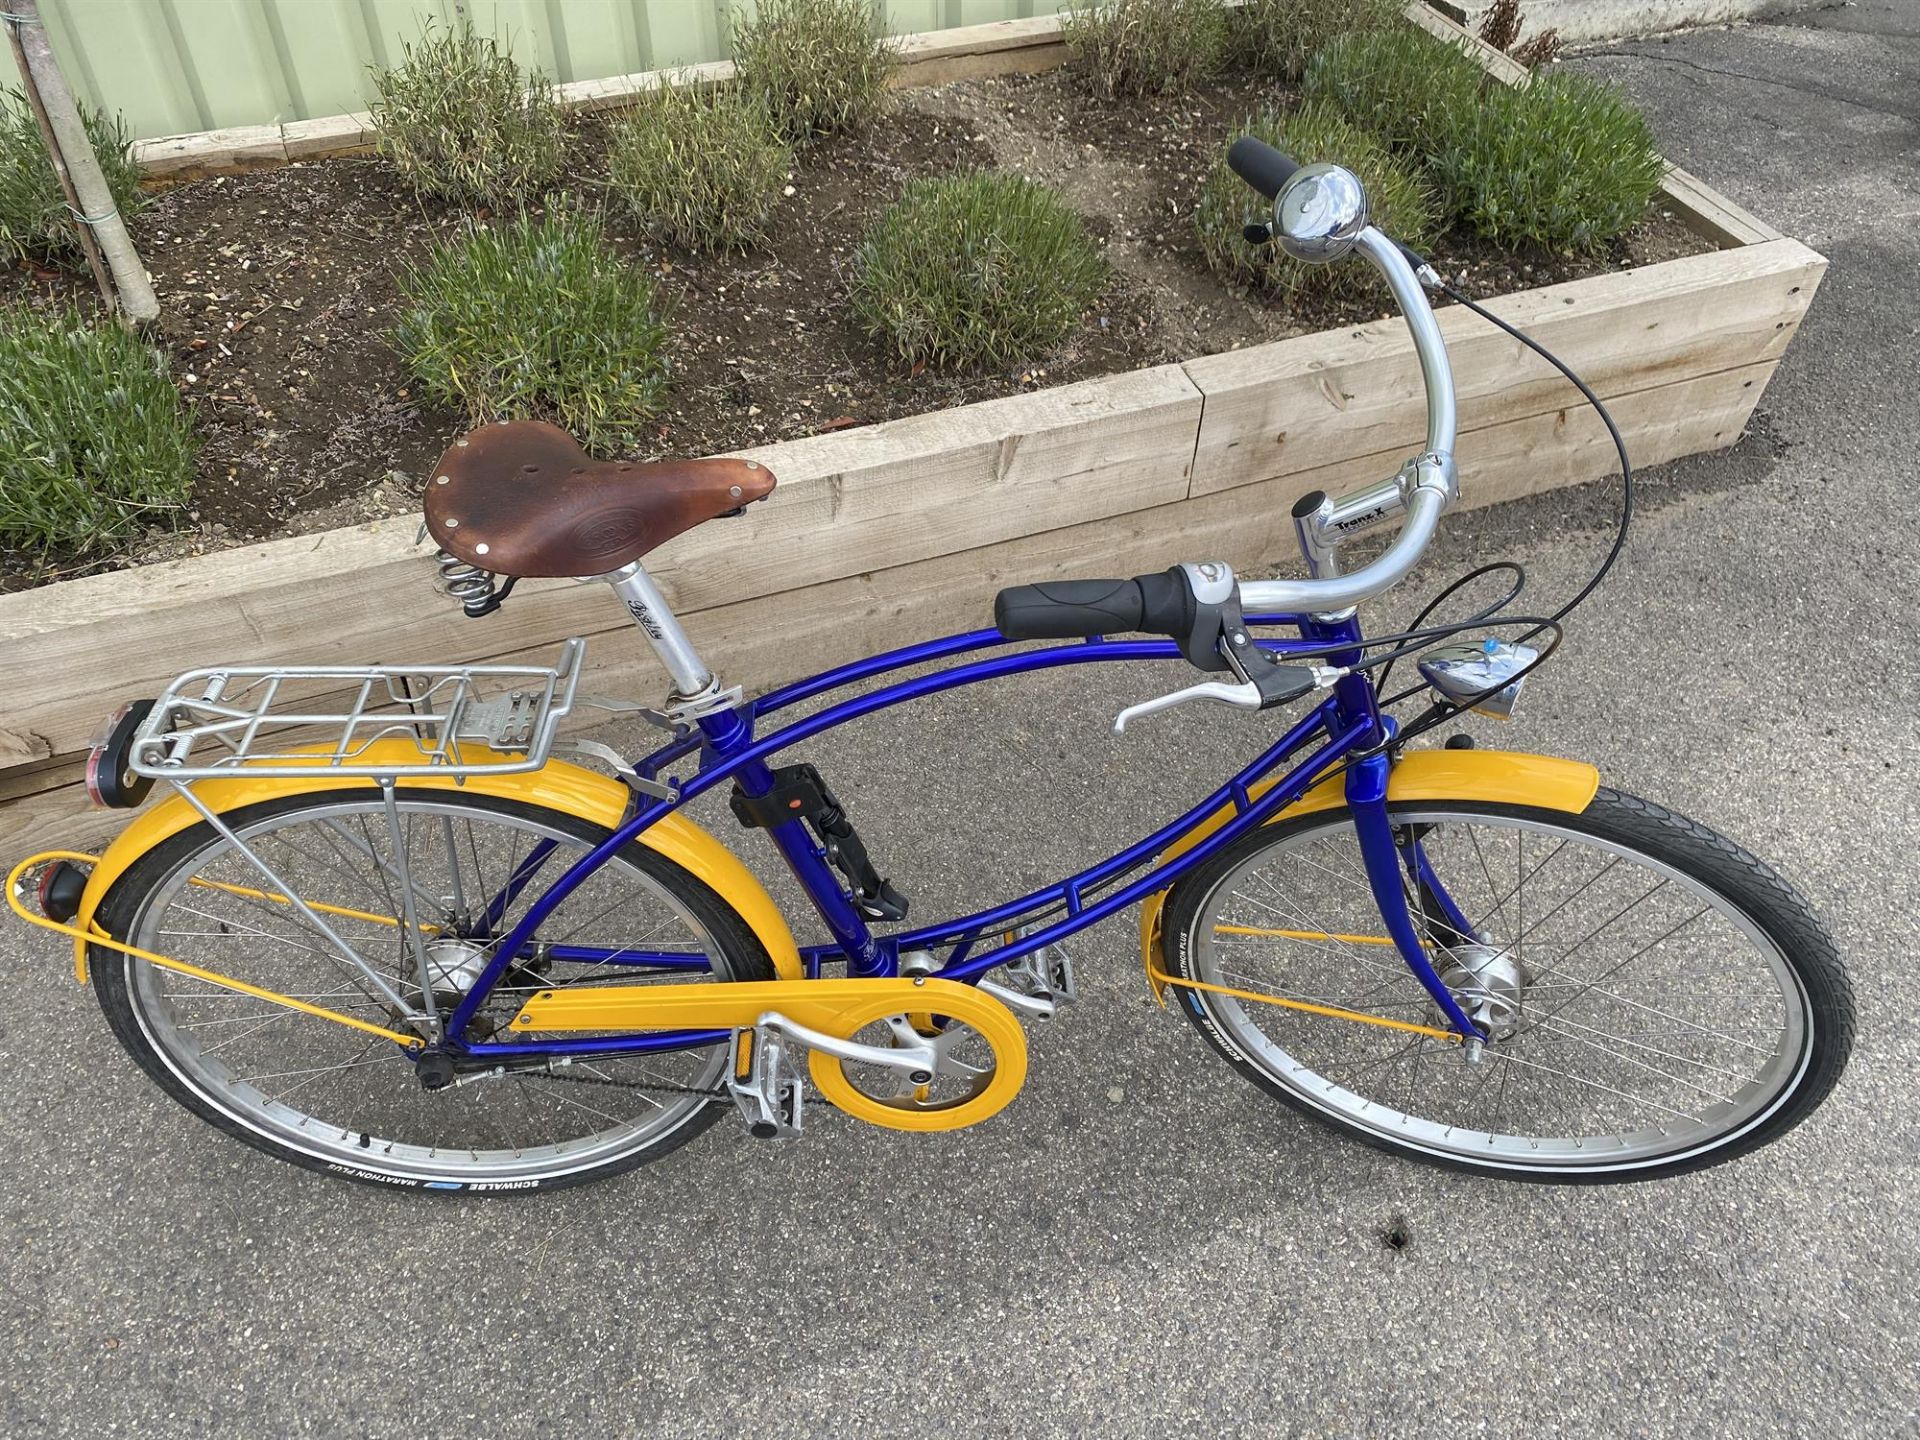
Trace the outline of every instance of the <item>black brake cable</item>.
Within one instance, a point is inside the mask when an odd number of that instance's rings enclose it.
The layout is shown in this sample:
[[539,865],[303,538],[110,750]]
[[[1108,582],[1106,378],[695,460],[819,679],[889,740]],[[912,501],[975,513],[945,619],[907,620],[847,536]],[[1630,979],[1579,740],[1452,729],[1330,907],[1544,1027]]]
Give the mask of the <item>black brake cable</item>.
[[[1461,629],[1473,628],[1490,621],[1500,612],[1515,601],[1525,588],[1527,579],[1525,569],[1516,562],[1496,561],[1478,567],[1450,583],[1428,601],[1406,629],[1415,633],[1441,604],[1468,585],[1484,576],[1501,571],[1510,572],[1514,578],[1511,586],[1501,598],[1457,622]],[[1393,660],[1391,658],[1376,679],[1376,685],[1383,690],[1391,673]]]
[[[1554,654],[1565,634],[1561,623],[1593,593],[1621,555],[1634,513],[1633,469],[1622,435],[1604,403],[1578,374],[1538,341],[1496,315],[1449,284],[1439,286],[1444,294],[1535,352],[1573,385],[1602,421],[1616,449],[1621,473],[1621,507],[1613,542],[1597,569],[1572,597],[1519,638],[1521,645],[1550,629],[1554,632],[1552,643],[1496,689],[1504,689],[1527,678]],[[1438,701],[1425,713],[1400,730],[1387,747],[1396,749],[1411,739],[1467,711],[1497,690],[1491,690],[1460,703]],[[1483,567],[1443,590],[1416,619],[1416,626],[1438,603],[1480,573],[1494,567]],[[1398,703],[1428,688],[1423,685],[1411,687],[1380,702],[1382,706]],[[1460,623],[1463,630],[1480,622],[1472,620]]]
[[[1549,617],[1554,622],[1560,622],[1588,598],[1610,571],[1622,552],[1634,512],[1634,485],[1632,468],[1624,441],[1610,412],[1588,384],[1565,363],[1540,343],[1448,284],[1442,283],[1441,290],[1447,296],[1517,340],[1549,363],[1574,386],[1601,419],[1616,449],[1621,469],[1621,507],[1614,540],[1605,558],[1581,589]],[[1522,642],[1531,638],[1536,631],[1522,637]]]

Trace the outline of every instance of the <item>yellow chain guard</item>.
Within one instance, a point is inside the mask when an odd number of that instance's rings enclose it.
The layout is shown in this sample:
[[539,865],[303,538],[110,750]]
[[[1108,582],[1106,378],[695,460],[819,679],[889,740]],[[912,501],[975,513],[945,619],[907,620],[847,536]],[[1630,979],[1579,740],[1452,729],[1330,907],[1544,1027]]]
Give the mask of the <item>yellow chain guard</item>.
[[577,987],[535,992],[508,1027],[520,1033],[752,1028],[769,1011],[839,1039],[849,1039],[866,1026],[894,1015],[939,1015],[972,1028],[994,1052],[992,1074],[978,1090],[958,1103],[924,1107],[907,1098],[888,1100],[866,1095],[846,1076],[841,1060],[817,1051],[810,1055],[810,1073],[821,1094],[846,1114],[885,1128],[921,1132],[961,1129],[987,1119],[1009,1104],[1023,1084],[1028,1065],[1024,1030],[1012,1012],[997,999],[969,985],[937,979],[881,978],[765,981],[628,986]]

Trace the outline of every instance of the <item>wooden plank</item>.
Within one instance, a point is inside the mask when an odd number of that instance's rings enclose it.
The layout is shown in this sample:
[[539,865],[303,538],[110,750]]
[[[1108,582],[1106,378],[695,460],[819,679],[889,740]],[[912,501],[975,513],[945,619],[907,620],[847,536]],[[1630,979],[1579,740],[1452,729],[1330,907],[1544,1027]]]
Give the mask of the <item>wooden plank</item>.
[[1045,72],[1066,63],[1070,53],[1061,36],[1061,16],[1050,15],[905,35],[896,42],[902,63],[888,82],[894,88],[919,88],[992,75]]
[[1477,34],[1418,0],[1414,0],[1405,9],[1406,18],[1413,24],[1438,38],[1461,47],[1491,75],[1510,85],[1530,84],[1532,76],[1526,67],[1481,39]]
[[[237,171],[294,159],[314,159],[360,151],[373,144],[374,132],[364,111],[354,115],[326,116],[279,126],[240,127],[137,141],[132,149],[135,162],[148,177],[184,179]],[[982,75],[1037,72],[1060,65],[1066,57],[1058,15],[980,24],[900,37],[897,44],[901,63],[890,83],[897,88],[930,86]],[[638,95],[668,82],[701,85],[723,84],[735,76],[732,61],[724,60],[557,84],[555,96],[567,109],[592,112],[624,108]]]
[[904,563],[1185,497],[1201,411],[1200,394],[1178,365],[1163,366],[742,452],[772,468],[780,483],[773,495],[736,521],[703,526],[666,549],[648,565],[677,608],[690,611],[751,595],[769,594],[890,564]]
[[[1782,240],[1539,289],[1490,301],[1487,308],[1530,333],[1572,365],[1606,399],[1694,374],[1746,365],[1783,354],[1826,268],[1824,259],[1796,241]],[[1305,337],[1188,361],[1185,370],[1207,398],[1194,469],[1194,493],[1233,488],[1353,457],[1411,453],[1424,440],[1424,384],[1406,325],[1398,317],[1343,332]],[[1438,312],[1452,362],[1462,431],[1562,406],[1570,392],[1564,379],[1510,338],[1461,306]]]
[[976,54],[962,53],[918,60],[893,72],[888,81],[890,89],[924,88],[972,79],[1013,74],[1038,74],[1057,68],[1066,62],[1070,53],[1064,42]]
[[[728,680],[757,691],[879,650],[989,623],[993,593],[1006,585],[1100,573],[1129,573],[1157,569],[1180,558],[1219,558],[1252,573],[1292,558],[1289,506],[1299,495],[1316,488],[1337,490],[1377,476],[1363,458],[1246,486],[772,595],[717,606],[683,618],[695,642]],[[1463,464],[1463,500],[1471,508],[1600,478],[1618,469],[1605,431],[1587,407],[1578,406],[1504,421],[1477,432]],[[1768,361],[1623,396],[1614,407],[1637,467],[1734,443],[1778,362]],[[0,809],[0,858],[16,859],[36,848],[94,845],[121,827],[122,817],[89,810],[71,769],[47,775],[54,788],[34,791]],[[589,648],[589,689],[657,698],[666,683],[654,657],[617,624]],[[568,729],[586,728],[595,712],[582,711]],[[542,651],[489,657],[530,660]]]
[[362,112],[289,122],[281,127],[285,159],[289,161],[307,160],[362,152],[376,144],[376,133],[369,112]]
[[49,759],[52,754],[51,744],[45,736],[24,729],[0,728],[0,776],[14,768],[30,765]]
[[[85,778],[85,752],[60,757],[40,756],[28,762],[0,769],[0,807],[9,801],[54,789],[82,784]],[[0,822],[4,822],[5,808],[0,808]]]
[[1662,190],[1683,222],[1691,229],[1725,247],[1764,244],[1784,238],[1783,234],[1689,173],[1676,167],[1670,167],[1662,183]]
[[179,180],[283,164],[287,158],[281,125],[267,124],[223,129],[136,141],[132,147],[133,161],[146,177]]
[[909,34],[898,37],[896,46],[903,65],[912,66],[959,56],[982,55],[1061,44],[1062,16],[1053,15],[1011,19]]
[[91,806],[83,787],[72,785],[19,798],[0,806],[0,862],[9,867],[30,854],[49,849],[99,850],[124,828],[131,817],[126,812],[102,811]]
[[[728,680],[758,690],[887,648],[990,624],[992,596],[1001,586],[1077,576],[1142,572],[1185,559],[1219,558],[1251,571],[1291,561],[1294,551],[1289,510],[1294,500],[1311,489],[1339,490],[1378,477],[1363,457],[1303,473],[921,561],[682,615],[691,636]],[[1471,509],[1617,474],[1616,457],[1604,428],[1588,407],[1578,405],[1509,420],[1478,432],[1463,465],[1463,506]],[[1735,443],[1778,361],[1768,361],[1625,396],[1613,407],[1637,467]],[[598,675],[611,685],[651,695],[665,682],[652,653],[641,646],[598,643]]]
[[[773,466],[782,483],[774,496],[739,519],[700,527],[659,550],[648,562],[676,609],[690,611],[1168,502],[1186,495],[1201,406],[1199,394],[1179,366],[1164,366],[748,452]],[[474,661],[508,650],[551,647],[579,628],[588,597],[567,580],[523,584],[508,607],[482,623],[470,622],[433,589],[432,547],[416,547],[417,520],[396,518],[0,596],[0,641],[21,673],[60,677],[57,685],[19,696],[9,724],[44,735],[54,755],[84,747],[102,715],[198,663]]]
[[560,84],[554,87],[556,98],[564,108],[589,112],[620,108],[630,103],[636,95],[660,88],[667,83],[696,87],[723,84],[733,79],[735,71],[732,60],[722,60],[646,72],[639,72]]

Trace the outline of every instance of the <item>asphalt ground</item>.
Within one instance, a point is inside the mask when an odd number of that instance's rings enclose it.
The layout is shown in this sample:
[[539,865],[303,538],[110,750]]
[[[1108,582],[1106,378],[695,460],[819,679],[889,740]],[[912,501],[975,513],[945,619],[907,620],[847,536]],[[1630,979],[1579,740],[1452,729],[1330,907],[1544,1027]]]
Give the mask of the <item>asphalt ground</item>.
[[[1646,105],[1672,158],[1831,257],[1833,267],[1748,439],[1644,476],[1644,514],[1618,569],[1511,725],[1483,739],[1597,761],[1610,782],[1691,813],[1776,863],[1815,900],[1855,972],[1862,1026],[1850,1074],[1814,1120],[1759,1155],[1700,1175],[1635,1188],[1539,1189],[1438,1173],[1343,1141],[1257,1095],[1147,996],[1129,916],[1092,931],[1077,947],[1084,1000],[1033,1040],[1033,1073],[1015,1106],[978,1130],[928,1138],[877,1132],[820,1112],[796,1145],[760,1145],[727,1123],[659,1167],[606,1185],[519,1202],[428,1201],[329,1182],[263,1158],[200,1124],[157,1093],[118,1051],[57,946],[6,932],[12,1002],[0,1017],[0,1430],[9,1435],[1082,1434],[1884,1435],[1917,1432],[1915,955],[1920,949],[1917,681],[1920,271],[1920,17],[1906,0],[1880,0],[1783,23],[1624,45],[1574,63],[1620,80]],[[1252,752],[1260,722],[1187,710],[1110,737],[1116,707],[1183,678],[1089,667],[962,693],[844,731],[813,751],[922,915],[1061,875],[1143,832]],[[1424,572],[1382,619],[1478,559],[1522,559],[1540,597],[1568,593],[1603,548],[1612,492],[1602,485],[1454,518]]]

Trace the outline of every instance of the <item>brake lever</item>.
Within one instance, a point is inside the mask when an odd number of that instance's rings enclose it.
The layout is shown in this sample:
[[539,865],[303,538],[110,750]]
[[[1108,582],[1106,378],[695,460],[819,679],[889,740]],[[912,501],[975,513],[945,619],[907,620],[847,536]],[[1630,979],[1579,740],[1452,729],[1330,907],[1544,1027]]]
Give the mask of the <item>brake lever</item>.
[[1316,689],[1326,689],[1351,671],[1345,668],[1319,665],[1301,666],[1276,665],[1260,674],[1258,681],[1249,680],[1236,684],[1215,681],[1203,682],[1123,709],[1114,719],[1114,734],[1123,734],[1129,721],[1192,701],[1208,700],[1254,711],[1290,702]]
[[1215,681],[1201,683],[1127,707],[1116,716],[1113,726],[1114,734],[1123,734],[1129,721],[1191,701],[1209,700],[1249,710],[1258,710],[1263,702],[1257,686],[1247,682],[1232,684]]

